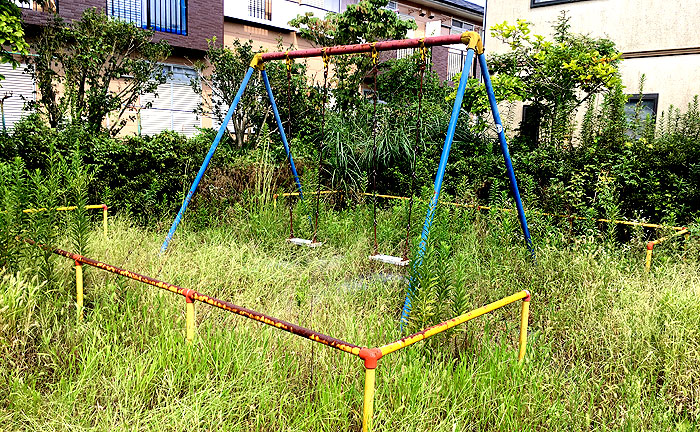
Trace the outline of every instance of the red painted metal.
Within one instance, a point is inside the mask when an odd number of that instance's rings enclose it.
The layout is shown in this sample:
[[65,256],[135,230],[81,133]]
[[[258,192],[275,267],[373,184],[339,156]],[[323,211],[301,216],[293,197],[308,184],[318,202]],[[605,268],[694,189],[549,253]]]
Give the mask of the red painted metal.
[[381,349],[377,348],[362,348],[359,353],[359,357],[364,360],[365,364],[364,364],[366,369],[376,369],[378,360],[382,358],[383,355]]
[[655,245],[656,244],[652,241],[651,241],[649,242],[648,242],[646,247],[648,251],[649,250],[653,250]]
[[77,263],[82,263],[150,285],[181,295],[188,299],[199,301],[210,305],[271,326],[351,354],[359,356],[361,348],[355,345],[314,331],[252,310],[238,306],[232,303],[214,298],[191,289],[184,288],[161,281],[133,272],[57,248],[53,248],[36,242],[30,239],[22,239],[28,243],[73,260]]
[[[309,49],[281,52],[263,53],[261,57],[263,62],[275,60],[315,57],[320,57],[324,55],[324,48]],[[374,43],[374,48],[378,51],[384,51],[411,48],[419,48],[421,45],[421,38],[415,38],[413,39],[395,40],[379,42]],[[347,54],[364,53],[373,51],[373,45],[369,43],[335,46],[325,48],[325,54],[330,56]],[[424,46],[429,47],[433,46],[457,44],[462,43],[462,34],[450,35],[427,37],[423,39]]]

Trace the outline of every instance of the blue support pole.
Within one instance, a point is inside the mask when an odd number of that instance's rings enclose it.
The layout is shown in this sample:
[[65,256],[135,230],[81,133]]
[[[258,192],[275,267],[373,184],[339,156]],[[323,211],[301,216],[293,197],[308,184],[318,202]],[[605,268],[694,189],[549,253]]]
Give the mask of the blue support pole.
[[[465,90],[474,55],[474,49],[469,49],[464,63],[449,124],[434,184],[434,194],[429,204],[421,235],[421,240],[418,246],[418,251],[415,259],[412,265],[412,272],[415,274],[422,264],[435,212],[439,201],[439,197],[447,163],[457,124]],[[412,289],[414,281],[410,278],[401,317],[401,328],[407,321],[411,306],[411,301]]]
[[226,130],[228,124],[231,119],[247,85],[254,71],[254,67],[249,68],[220,128],[208,152],[188,193],[185,198],[179,211],[161,247],[160,252],[162,253],[167,249],[168,245],[174,234],[183,216],[192,197],[195,192],[222,137]]
[[273,111],[274,115],[287,156],[294,178],[300,198],[303,202],[303,196],[302,187],[295,165],[287,139],[285,132],[272,91],[268,77],[265,70],[262,70],[262,77]]
[[478,58],[488,96],[491,109],[499,136],[500,146],[505,162],[507,170],[507,174],[510,181],[510,188],[515,201],[519,219],[526,243],[534,262],[536,257],[521,199],[508,148],[506,139],[495,96],[491,80],[486,61],[485,55],[481,53]]

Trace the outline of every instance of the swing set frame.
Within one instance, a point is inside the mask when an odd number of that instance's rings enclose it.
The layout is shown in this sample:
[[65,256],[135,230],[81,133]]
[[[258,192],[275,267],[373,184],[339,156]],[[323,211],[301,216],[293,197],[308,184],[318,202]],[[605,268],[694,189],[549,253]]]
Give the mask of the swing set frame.
[[[466,32],[460,35],[449,35],[348,45],[281,52],[259,53],[255,55],[245,75],[230,107],[188,193],[185,198],[160,249],[161,253],[165,252],[194,194],[255,70],[260,72],[294,179],[300,201],[304,199],[303,190],[283,125],[265,68],[266,62],[278,60],[288,61],[299,58],[322,57],[324,61],[324,78],[327,78],[327,63],[330,56],[361,53],[375,53],[383,51],[411,48],[423,49],[428,47],[457,44],[465,44],[467,48],[463,69],[458,86],[434,183],[434,193],[429,203],[415,260],[412,262],[413,274],[419,269],[422,263],[438,203],[447,163],[456,128],[471,67],[476,54],[482,74],[497,132],[501,151],[503,155],[511,190],[526,244],[534,263],[535,253],[510,156],[504,131],[485,57],[483,45],[480,35],[475,32]],[[410,311],[415,282],[410,277],[401,316],[401,326],[407,322]],[[309,245],[316,243],[317,221],[314,227],[314,236]],[[327,86],[324,84],[324,112],[327,98]],[[319,156],[320,162],[323,147]]]

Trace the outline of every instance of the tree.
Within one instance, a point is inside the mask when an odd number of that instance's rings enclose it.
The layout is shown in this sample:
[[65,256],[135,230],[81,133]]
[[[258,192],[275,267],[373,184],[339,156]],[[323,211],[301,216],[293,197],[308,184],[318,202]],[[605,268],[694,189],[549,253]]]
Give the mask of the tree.
[[[224,119],[255,53],[252,41],[243,42],[234,39],[230,48],[217,43],[216,37],[209,41],[209,46],[204,62],[195,62],[199,77],[191,82],[193,90],[202,97],[197,112],[201,115],[212,114],[221,125]],[[262,81],[256,74],[250,81],[231,121],[233,128],[233,138],[237,148],[244,148],[248,144],[257,140],[247,140],[246,135],[251,129],[261,132],[263,123],[268,123],[270,130],[277,130],[270,111],[270,107]],[[297,134],[302,130],[315,123],[318,111],[313,107],[319,98],[318,93],[309,88],[306,81],[306,66],[301,63],[293,63],[291,73],[291,95],[293,133]],[[265,66],[283,122],[289,120],[289,112],[287,92],[287,76],[286,65],[281,62],[269,62]],[[277,49],[284,49],[280,43]],[[293,135],[288,137],[291,141]]]
[[160,64],[170,53],[170,46],[165,42],[152,42],[153,32],[141,29],[130,23],[111,18],[95,9],[86,9],[80,20],[67,25],[59,17],[55,17],[43,29],[33,47],[37,56],[25,56],[25,61],[41,95],[34,104],[36,109],[45,115],[52,127],[58,127],[67,117],[73,122],[84,122],[89,129],[95,131],[101,130],[107,116],[113,114],[115,119],[107,129],[112,134],[118,133],[131,118],[126,116],[126,112],[136,107],[140,95],[154,92],[167,78]]
[[[401,20],[396,13],[384,8],[388,4],[388,0],[362,0],[356,4],[348,5],[346,10],[341,13],[328,13],[323,19],[316,17],[311,13],[297,16],[289,24],[300,29],[300,35],[314,44],[320,46],[327,46],[353,44],[405,38],[407,30],[416,28],[416,24],[412,21]],[[372,67],[372,59],[365,55],[346,55],[333,58],[335,68],[334,72],[338,82],[334,93],[341,109],[346,110],[355,105],[358,99],[360,84]]]
[[[605,39],[570,33],[569,17],[562,12],[554,26],[553,41],[546,41],[544,36],[531,34],[530,23],[519,19],[514,26],[505,22],[492,27],[492,35],[512,48],[509,53],[492,55],[488,64],[494,76],[494,86],[498,100],[519,100],[531,103],[542,119],[543,133],[541,137],[546,143],[563,145],[570,142],[573,123],[573,116],[577,109],[593,95],[607,92],[620,83],[618,67],[620,56],[613,41]],[[484,86],[471,79],[465,99],[466,106],[474,112],[485,112],[488,108]]]
[[[27,54],[29,47],[24,38],[25,35],[22,27],[21,12],[17,5],[10,1],[6,0],[0,0],[0,63],[10,63],[15,69],[19,64],[12,53]],[[4,79],[4,76],[0,75],[0,79]],[[23,3],[27,0],[21,0]]]

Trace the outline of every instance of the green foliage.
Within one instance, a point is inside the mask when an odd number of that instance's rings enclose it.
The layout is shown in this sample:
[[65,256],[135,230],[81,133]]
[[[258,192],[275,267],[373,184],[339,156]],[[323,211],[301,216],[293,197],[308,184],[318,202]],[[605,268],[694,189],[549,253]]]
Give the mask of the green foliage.
[[[243,42],[234,39],[230,47],[219,44],[214,37],[210,42],[205,61],[196,64],[200,76],[191,82],[193,90],[203,97],[197,111],[201,114],[211,113],[221,124],[238,90],[253,57],[256,52],[251,41]],[[291,101],[288,95],[288,86],[286,65],[281,62],[269,62],[265,67],[282,120],[286,123],[291,110],[292,131],[289,137],[290,141],[297,137],[309,140],[304,135],[313,135],[318,124],[318,112],[319,94],[307,84],[306,65],[302,63],[292,63],[291,78],[289,85],[291,92]],[[256,73],[250,81],[231,121],[233,128],[233,144],[237,150],[251,150],[258,140],[263,123],[267,124],[271,131],[276,131],[276,124],[268,99],[260,96],[267,95],[262,78]],[[255,132],[252,138],[249,133],[252,128]],[[282,50],[283,46],[279,44],[278,49]]]
[[54,17],[42,30],[33,48],[37,56],[26,56],[24,60],[42,95],[32,106],[45,115],[51,127],[56,127],[65,122],[77,122],[86,123],[92,131],[102,130],[104,121],[109,117],[110,123],[107,129],[112,134],[119,132],[130,118],[128,113],[137,103],[140,95],[153,92],[167,78],[158,62],[164,60],[170,53],[170,46],[165,42],[152,42],[153,32],[141,29],[130,23],[110,17],[94,9],[86,9],[80,20],[67,25],[58,17]]
[[[290,25],[298,28],[302,37],[319,46],[328,46],[364,43],[405,38],[407,30],[416,28],[416,24],[412,21],[402,21],[396,13],[384,8],[387,4],[387,0],[362,0],[356,4],[349,4],[343,13],[327,13],[323,19],[316,17],[311,13],[300,15],[290,21]],[[332,57],[335,77],[337,81],[333,93],[341,110],[346,111],[356,106],[359,102],[359,88],[362,81],[372,68],[372,61],[370,57],[365,55],[349,55]]]
[[[543,36],[531,34],[530,23],[519,19],[516,24],[501,23],[492,27],[492,35],[512,48],[510,52],[491,56],[489,60],[490,69],[494,76],[494,87],[497,92],[497,100],[520,100],[529,102],[539,111],[543,129],[540,137],[543,143],[561,148],[571,144],[573,115],[580,106],[593,95],[606,92],[620,82],[618,69],[620,54],[611,40],[570,33],[569,17],[563,12],[553,26],[553,41],[546,40]],[[477,112],[484,112],[487,106],[483,87],[474,82],[470,86],[466,99]]]
[[[10,63],[15,69],[19,64],[12,52],[22,54],[28,53],[29,47],[25,40],[25,34],[22,26],[21,11],[18,6],[11,1],[7,0],[0,0],[0,63]],[[0,75],[0,80],[4,79],[4,76]]]

